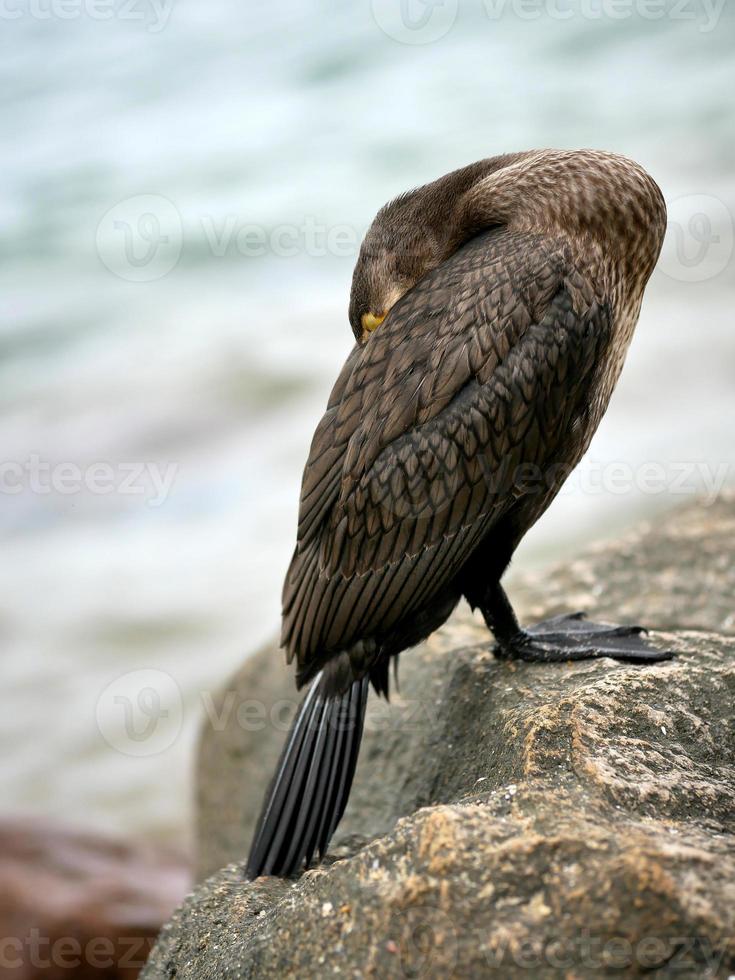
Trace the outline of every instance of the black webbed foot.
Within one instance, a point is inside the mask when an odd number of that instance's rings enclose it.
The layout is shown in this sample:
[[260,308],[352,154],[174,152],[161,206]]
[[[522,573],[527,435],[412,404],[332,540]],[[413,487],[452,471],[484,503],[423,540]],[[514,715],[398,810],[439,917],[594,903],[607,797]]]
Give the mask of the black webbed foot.
[[506,659],[518,659],[530,662],[551,663],[608,657],[624,662],[641,664],[654,663],[671,659],[674,655],[673,651],[657,649],[644,639],[648,632],[640,626],[615,626],[585,621],[583,612],[551,618],[525,630],[521,630],[498,644],[495,651],[496,656]]

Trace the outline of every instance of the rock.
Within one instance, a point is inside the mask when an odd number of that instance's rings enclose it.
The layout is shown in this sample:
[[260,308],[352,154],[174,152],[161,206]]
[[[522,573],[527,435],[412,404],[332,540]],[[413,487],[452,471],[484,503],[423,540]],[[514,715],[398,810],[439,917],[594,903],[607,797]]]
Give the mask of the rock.
[[[693,503],[665,514],[656,525],[643,524],[618,541],[600,544],[567,562],[511,579],[510,592],[523,621],[531,622],[569,610],[584,609],[590,617],[615,622],[638,622],[663,629],[689,628],[735,633],[735,493],[704,507]],[[266,787],[275,768],[285,734],[300,698],[282,655],[272,645],[249,659],[210,705],[201,738],[197,771],[198,875],[200,881],[228,863],[239,860],[247,852]],[[381,785],[358,777],[342,829],[371,838],[390,829],[396,818],[411,813],[414,802],[410,785],[400,797],[398,787],[411,778],[404,762],[407,746],[405,713],[412,713],[410,728],[418,729],[415,750],[421,757],[424,733],[431,728],[426,706],[439,696],[436,678],[422,666],[424,658],[436,657],[440,678],[444,675],[453,649],[488,642],[488,633],[479,617],[474,618],[463,604],[447,625],[424,646],[403,656],[400,665],[402,700],[391,706],[372,698],[368,726],[387,728],[374,738],[367,734],[361,758],[383,758],[390,774]],[[400,752],[399,773],[394,772],[394,752]]]
[[[231,864],[200,885],[164,930],[144,974],[147,980],[276,976],[587,977],[646,974],[677,977],[728,976],[735,966],[735,746],[731,724],[735,674],[734,613],[735,500],[730,495],[706,511],[694,504],[565,565],[518,579],[510,591],[531,620],[578,606],[601,618],[643,621],[666,629],[651,636],[679,653],[675,661],[644,668],[603,660],[556,667],[495,661],[485,628],[465,612],[426,642],[401,659],[401,695],[389,707],[372,698],[352,799],[326,864],[293,881],[245,881],[242,864]],[[279,657],[270,650],[250,660],[215,704],[201,743],[199,794],[202,871],[243,858],[284,734],[279,702],[295,702]]]
[[513,597],[529,621],[573,609],[583,609],[592,615],[630,622],[640,621],[663,629],[699,629],[735,633],[735,493],[729,492],[709,506],[689,504],[666,513],[656,521],[640,525],[622,538],[592,548],[579,558],[517,578],[513,584]]
[[52,826],[42,821],[5,818],[0,823],[0,976],[21,980],[49,980],[101,978],[135,980],[162,925],[187,892],[191,878],[189,862],[174,850],[150,844],[122,841]]

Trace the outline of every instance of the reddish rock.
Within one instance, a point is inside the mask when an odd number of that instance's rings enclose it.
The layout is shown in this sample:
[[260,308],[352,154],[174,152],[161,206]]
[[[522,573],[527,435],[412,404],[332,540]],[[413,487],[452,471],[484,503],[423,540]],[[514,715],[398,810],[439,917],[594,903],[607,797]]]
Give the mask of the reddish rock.
[[80,980],[106,978],[135,980],[161,927],[190,885],[189,863],[180,853],[151,844],[123,841],[55,827],[40,821],[0,820],[0,978],[11,980]]

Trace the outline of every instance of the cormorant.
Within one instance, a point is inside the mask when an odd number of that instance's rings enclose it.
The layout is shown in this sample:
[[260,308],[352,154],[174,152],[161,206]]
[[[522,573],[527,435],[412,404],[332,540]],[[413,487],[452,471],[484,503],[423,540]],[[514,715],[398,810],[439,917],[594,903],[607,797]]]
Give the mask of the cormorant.
[[609,403],[639,314],[644,289],[658,258],[666,226],[666,206],[657,184],[637,163],[608,152],[539,150],[485,159],[398,197],[379,211],[362,244],[353,277],[349,316],[357,342],[342,369],[312,443],[303,478],[296,548],[284,585],[282,645],[297,665],[297,685],[312,684],[295,720],[263,808],[246,868],[249,876],[293,874],[324,853],[345,808],[357,760],[369,685],[388,697],[390,661],[442,625],[462,597],[481,612],[496,641],[496,656],[548,663],[603,656],[645,665],[671,656],[647,644],[640,628],[592,624],[577,613],[521,630],[500,580],[521,538],[546,509],[584,453]]

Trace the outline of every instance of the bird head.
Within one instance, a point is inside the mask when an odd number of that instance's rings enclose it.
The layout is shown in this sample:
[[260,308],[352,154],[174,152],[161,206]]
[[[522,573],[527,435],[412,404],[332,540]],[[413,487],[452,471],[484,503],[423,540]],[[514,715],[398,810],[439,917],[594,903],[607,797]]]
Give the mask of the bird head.
[[445,256],[441,241],[422,208],[419,190],[401,196],[382,208],[370,226],[362,243],[353,275],[349,311],[350,324],[358,343],[364,344],[372,332],[379,327],[397,301],[404,295],[428,272],[438,266]]
[[397,301],[425,275],[435,269],[464,243],[484,229],[504,223],[506,217],[498,208],[492,185],[483,190],[484,179],[533,155],[533,151],[489,158],[452,172],[432,182],[399,196],[381,209],[368,230],[361,247],[353,275],[349,314],[350,322],[357,341],[362,344],[383,321]]

